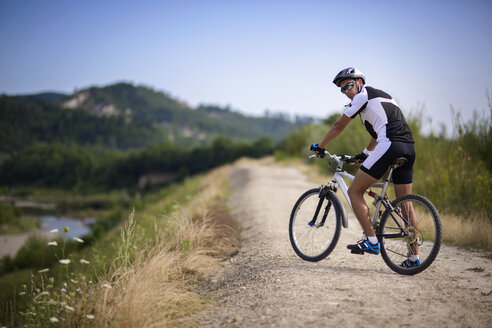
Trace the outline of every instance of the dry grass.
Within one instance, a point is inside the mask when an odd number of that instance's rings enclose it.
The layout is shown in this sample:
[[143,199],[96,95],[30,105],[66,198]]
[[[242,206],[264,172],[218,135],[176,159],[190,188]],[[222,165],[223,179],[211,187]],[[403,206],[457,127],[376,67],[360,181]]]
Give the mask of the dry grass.
[[492,249],[492,224],[487,219],[486,215],[470,217],[465,219],[460,217],[445,214],[441,216],[443,228],[443,240],[448,243],[460,246],[487,249]]
[[94,327],[155,327],[172,326],[182,318],[203,308],[206,303],[205,299],[194,292],[192,287],[194,283],[212,274],[220,261],[236,252],[239,246],[239,226],[228,213],[224,200],[226,167],[211,172],[205,179],[201,193],[185,208],[181,208],[170,217],[166,218],[170,225],[166,231],[156,229],[160,242],[150,250],[137,252],[131,265],[115,268],[109,276],[98,285],[109,284],[112,288],[103,287],[94,289],[92,299],[95,304],[93,310],[95,314]]

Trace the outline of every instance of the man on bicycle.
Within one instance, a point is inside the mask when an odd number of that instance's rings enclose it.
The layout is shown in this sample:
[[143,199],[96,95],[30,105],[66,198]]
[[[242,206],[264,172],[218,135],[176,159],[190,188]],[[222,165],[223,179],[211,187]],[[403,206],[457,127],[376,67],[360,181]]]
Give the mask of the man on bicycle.
[[[365,252],[377,255],[380,251],[380,245],[370,220],[368,207],[364,199],[364,193],[371,185],[381,178],[396,158],[401,157],[407,158],[407,162],[393,171],[393,179],[396,198],[412,192],[412,182],[413,164],[415,159],[414,140],[410,129],[398,105],[390,95],[380,90],[365,85],[365,77],[362,72],[355,68],[351,67],[339,72],[332,82],[352,101],[341,117],[335,123],[320,143],[311,145],[311,150],[318,153],[323,153],[327,144],[337,137],[358,114],[372,138],[367,147],[359,154],[355,156],[355,160],[362,164],[348,190],[353,210],[364,231],[364,239],[355,244],[348,245],[347,248],[357,253]],[[404,267],[413,267],[422,264],[417,254],[412,256],[401,264]]]

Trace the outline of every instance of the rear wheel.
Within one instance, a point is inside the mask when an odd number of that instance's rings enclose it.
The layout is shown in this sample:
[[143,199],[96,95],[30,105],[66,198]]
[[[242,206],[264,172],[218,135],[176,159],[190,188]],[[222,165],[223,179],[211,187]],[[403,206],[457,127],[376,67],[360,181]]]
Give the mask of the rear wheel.
[[[331,253],[339,240],[341,229],[341,205],[340,201],[336,195],[330,191],[320,198],[320,188],[316,188],[307,191],[298,199],[291,213],[289,225],[289,231],[290,241],[294,250],[298,256],[307,261],[319,261],[323,259]],[[316,218],[316,208],[319,208],[319,212]]]
[[[400,274],[411,275],[419,273],[429,267],[436,257],[440,249],[442,237],[442,228],[439,213],[432,203],[424,197],[416,194],[409,194],[398,198],[392,202],[393,211],[387,210],[383,213],[378,230],[378,235],[381,245],[381,254],[385,262],[391,269]],[[418,255],[421,264],[413,267],[407,267],[402,263],[412,259],[412,258]]]

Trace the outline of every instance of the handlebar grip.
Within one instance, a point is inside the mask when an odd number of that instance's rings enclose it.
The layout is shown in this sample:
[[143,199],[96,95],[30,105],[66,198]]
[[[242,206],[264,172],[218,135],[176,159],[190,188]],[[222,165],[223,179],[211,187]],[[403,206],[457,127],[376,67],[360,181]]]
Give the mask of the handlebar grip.
[[352,156],[342,154],[341,157],[342,160],[346,163],[351,164],[349,163],[354,163],[355,161],[354,157]]

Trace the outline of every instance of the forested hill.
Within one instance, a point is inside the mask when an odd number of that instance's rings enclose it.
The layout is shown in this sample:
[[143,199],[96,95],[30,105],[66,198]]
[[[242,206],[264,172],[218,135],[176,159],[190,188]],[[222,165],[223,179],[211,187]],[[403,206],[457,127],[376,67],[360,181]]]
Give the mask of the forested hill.
[[264,117],[254,117],[246,116],[229,108],[222,108],[215,106],[201,106],[193,108],[163,92],[144,86],[137,86],[127,83],[119,83],[103,87],[95,87],[79,90],[70,95],[55,93],[45,93],[34,95],[14,96],[0,95],[0,153],[11,153],[36,143],[50,143],[54,142],[73,143],[84,146],[97,145],[119,149],[141,148],[165,142],[174,142],[184,145],[208,144],[219,135],[234,140],[256,140],[264,135],[276,142],[310,118],[298,118],[293,122],[280,115]]

